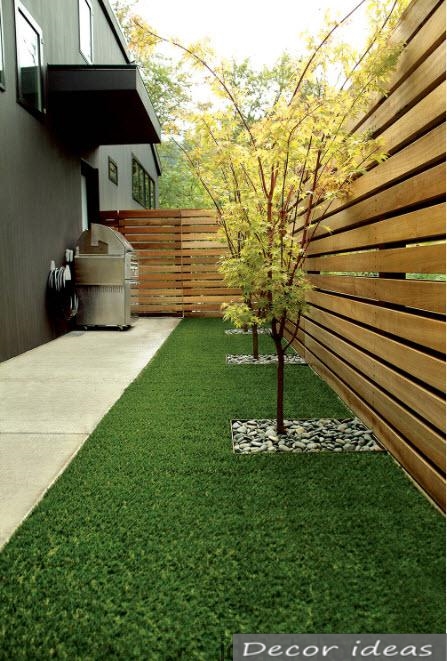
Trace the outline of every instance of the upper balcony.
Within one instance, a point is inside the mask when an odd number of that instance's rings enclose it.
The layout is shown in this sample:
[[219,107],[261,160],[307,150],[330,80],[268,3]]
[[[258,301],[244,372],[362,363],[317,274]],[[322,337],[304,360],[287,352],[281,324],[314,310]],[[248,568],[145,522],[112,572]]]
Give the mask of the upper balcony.
[[48,107],[48,116],[51,123],[64,140],[83,148],[93,148],[102,144],[122,144],[159,143],[161,131],[160,124],[154,110],[137,66],[133,64],[119,65],[49,65],[47,77]]

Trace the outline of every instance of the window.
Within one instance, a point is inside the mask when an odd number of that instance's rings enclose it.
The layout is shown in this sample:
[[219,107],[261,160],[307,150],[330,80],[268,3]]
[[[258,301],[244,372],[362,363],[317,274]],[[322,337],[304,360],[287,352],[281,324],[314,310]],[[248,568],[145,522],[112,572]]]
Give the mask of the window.
[[93,12],[91,2],[91,0],[79,0],[79,29],[80,51],[88,63],[93,63]]
[[87,62],[91,64],[93,61],[93,14],[91,2],[90,0],[79,0],[79,29],[80,51]]
[[149,209],[155,207],[155,184],[153,180],[134,156],[132,159],[132,193],[133,199],[139,203],[142,206]]
[[42,36],[42,32],[40,28],[25,8],[18,2],[16,14],[16,25],[18,84],[18,100],[31,111],[44,112],[43,77]]
[[118,185],[118,167],[115,161],[110,157],[108,157],[108,176],[109,180],[113,182],[114,184]]
[[5,90],[5,81],[4,60],[4,56],[3,33],[3,26],[2,11],[1,0],[0,1],[0,90]]

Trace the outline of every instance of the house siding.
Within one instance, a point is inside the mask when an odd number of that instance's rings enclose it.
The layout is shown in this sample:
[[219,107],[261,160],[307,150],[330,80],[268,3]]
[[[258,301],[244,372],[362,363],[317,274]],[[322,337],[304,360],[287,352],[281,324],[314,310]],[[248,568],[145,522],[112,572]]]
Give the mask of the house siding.
[[[128,145],[124,146],[103,146],[99,148],[93,158],[92,164],[106,175],[100,179],[100,204],[101,210],[142,209],[141,205],[132,198],[132,157],[134,155],[156,184],[156,201],[158,205],[158,185],[157,181],[158,175],[152,151],[149,145]],[[108,179],[108,157],[113,159],[118,167],[119,187]]]
[[[86,61],[80,51],[79,37],[78,6],[78,0],[21,0],[21,4],[26,7],[43,30],[44,35],[45,61],[52,64],[85,64]],[[101,3],[97,0],[92,0],[94,41],[93,64],[123,64],[129,62],[129,57],[126,57],[120,44],[112,30]]]
[[[81,230],[81,158],[98,168],[102,168],[101,151],[107,164],[107,147],[88,153],[74,153],[61,143],[41,119],[32,114],[16,101],[16,59],[14,2],[2,0],[6,83],[4,91],[0,92],[0,360],[5,360],[51,340],[70,329],[72,325],[50,314],[47,305],[47,281],[51,259],[58,265],[62,265],[66,248],[74,249]],[[78,0],[23,0],[22,5],[27,9],[43,31],[44,47],[44,64],[86,64],[79,50],[78,21]],[[102,3],[94,1],[94,64],[124,64],[128,62],[119,38],[112,31],[108,15],[102,7]],[[107,209],[109,199],[104,179],[108,182],[107,167],[100,169],[100,206]],[[128,146],[109,148],[124,160],[124,154],[143,149],[150,155],[150,146]],[[123,202],[131,195],[130,183],[129,190],[120,192]],[[122,166],[120,188],[125,185],[125,170]]]

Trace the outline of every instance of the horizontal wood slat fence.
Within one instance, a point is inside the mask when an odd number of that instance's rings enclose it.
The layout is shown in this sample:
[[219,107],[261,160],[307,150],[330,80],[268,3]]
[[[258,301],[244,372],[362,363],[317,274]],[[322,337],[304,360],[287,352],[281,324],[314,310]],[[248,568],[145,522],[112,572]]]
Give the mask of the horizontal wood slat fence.
[[174,315],[190,317],[217,317],[222,315],[221,307],[223,303],[238,300],[239,290],[231,290],[225,287],[222,276],[218,271],[218,260],[224,253],[224,246],[216,236],[218,228],[215,212],[208,210],[196,210],[192,209],[176,210],[157,209],[136,211],[101,211],[101,222],[120,231],[135,249],[139,265],[139,285],[133,292],[132,305],[133,312],[140,315]]
[[368,128],[383,139],[390,158],[355,181],[349,198],[335,201],[328,210],[314,208],[313,223],[319,223],[308,251],[306,269],[314,287],[308,298],[309,306],[301,324],[296,347],[309,363],[375,432],[383,444],[437,504],[445,509],[445,374],[444,370],[445,252],[445,3],[438,0],[416,0],[408,8],[395,36],[406,45],[391,83],[391,92],[386,98],[378,99],[362,122],[351,129],[360,131]]

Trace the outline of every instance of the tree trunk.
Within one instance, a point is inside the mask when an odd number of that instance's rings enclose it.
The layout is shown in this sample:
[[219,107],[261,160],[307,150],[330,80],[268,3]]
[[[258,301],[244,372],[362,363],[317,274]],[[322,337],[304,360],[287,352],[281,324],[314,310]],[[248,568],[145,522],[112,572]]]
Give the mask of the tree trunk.
[[282,336],[276,332],[276,322],[272,321],[272,336],[275,344],[277,359],[277,403],[276,426],[276,430],[278,434],[285,434],[284,417],[284,375],[285,353],[282,344]]
[[252,327],[252,348],[253,358],[256,360],[260,359],[259,358],[259,339],[258,328],[257,324],[253,324]]

